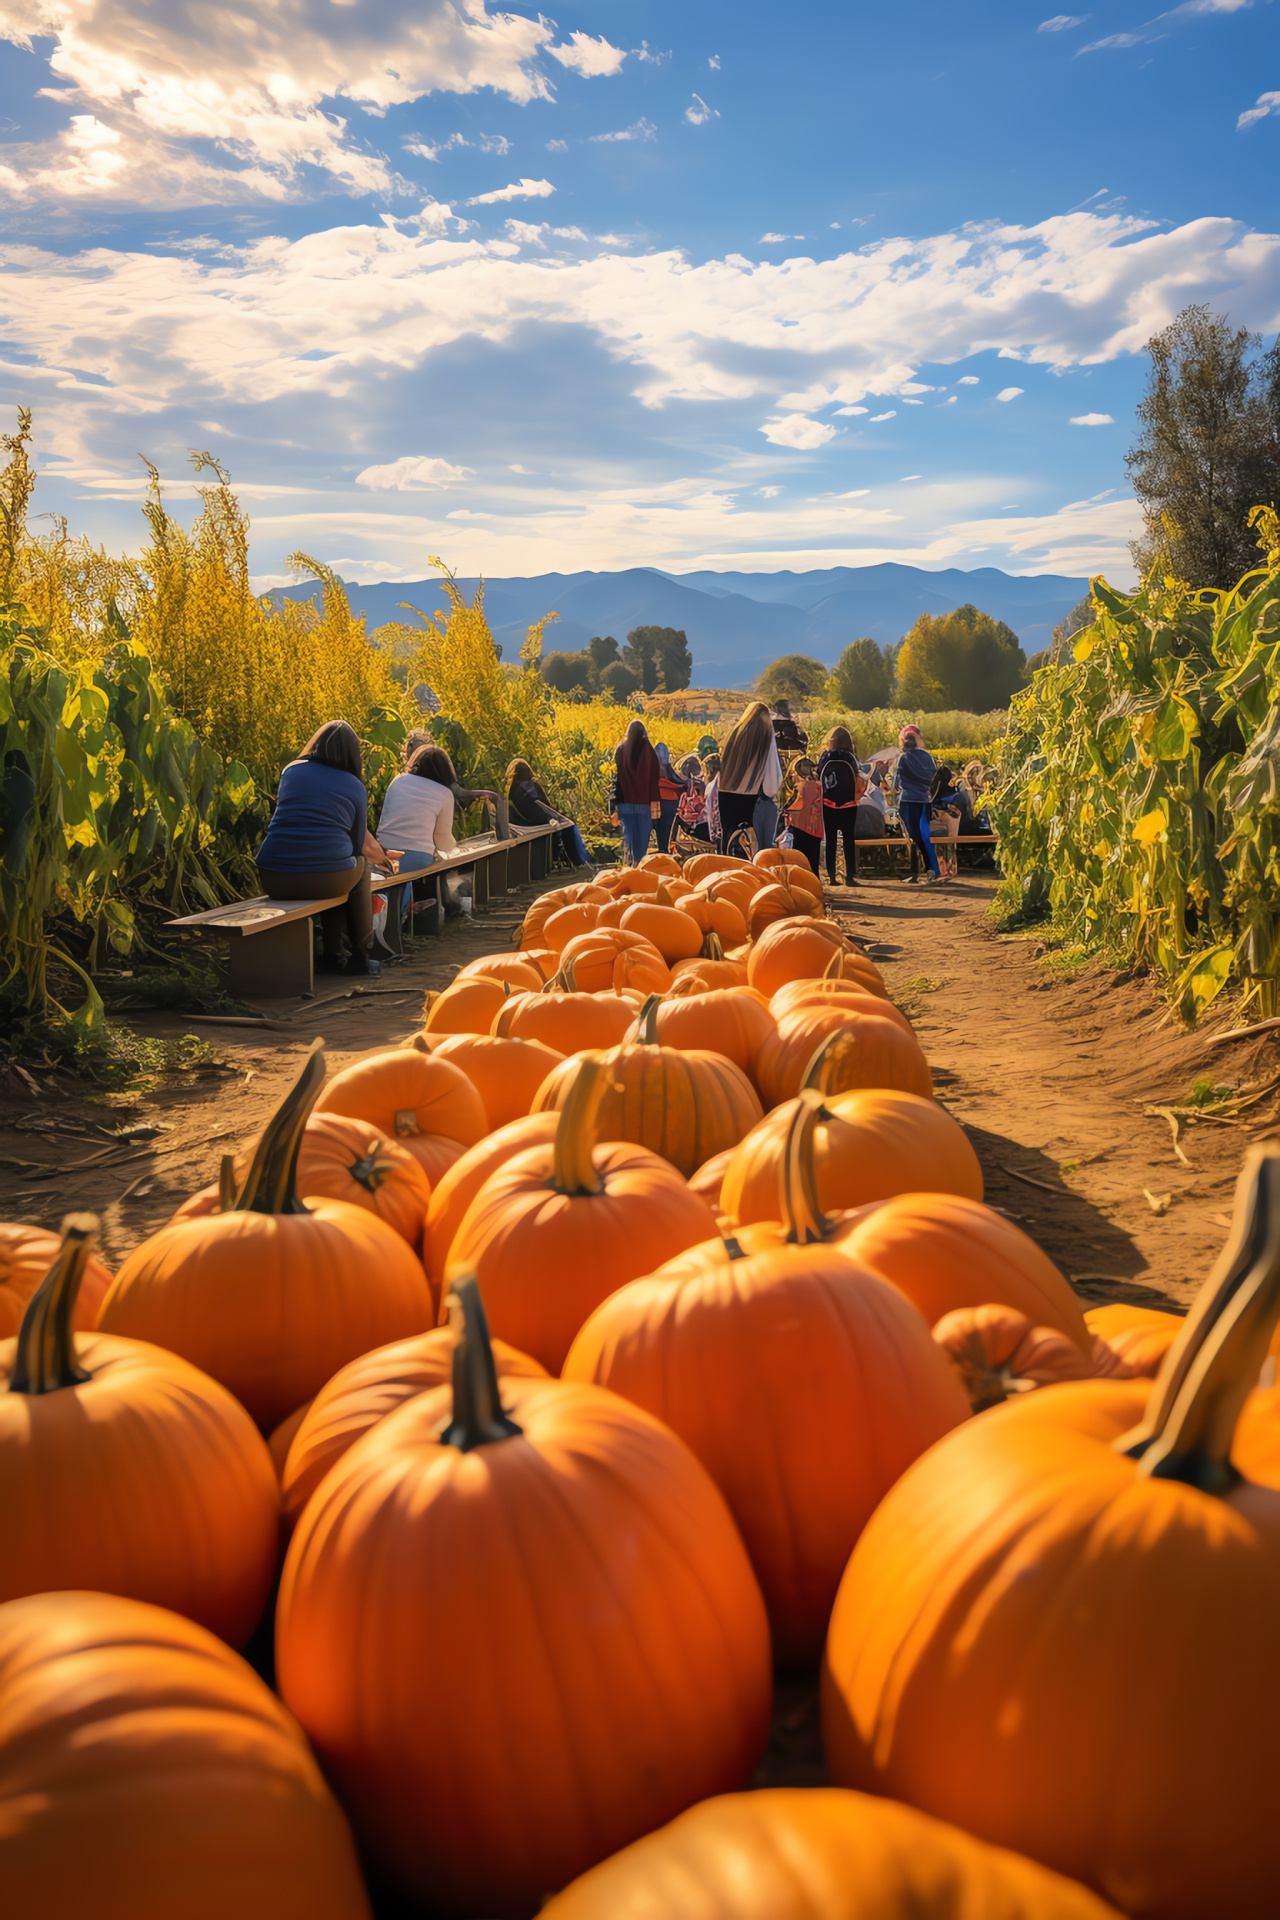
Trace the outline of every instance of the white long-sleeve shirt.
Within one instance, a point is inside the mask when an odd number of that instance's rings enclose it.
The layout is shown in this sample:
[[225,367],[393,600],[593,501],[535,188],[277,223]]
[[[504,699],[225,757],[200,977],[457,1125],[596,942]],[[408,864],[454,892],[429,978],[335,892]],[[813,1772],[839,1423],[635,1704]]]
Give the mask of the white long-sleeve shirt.
[[382,847],[421,852],[434,851],[442,854],[457,851],[453,830],[454,798],[450,789],[434,781],[414,774],[404,773],[395,777],[389,785],[378,824],[377,837]]

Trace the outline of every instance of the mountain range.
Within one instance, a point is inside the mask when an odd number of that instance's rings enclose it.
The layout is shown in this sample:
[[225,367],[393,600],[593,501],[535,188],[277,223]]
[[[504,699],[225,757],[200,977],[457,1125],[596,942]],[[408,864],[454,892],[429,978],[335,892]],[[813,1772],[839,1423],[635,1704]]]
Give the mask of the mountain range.
[[[507,659],[516,659],[529,625],[551,610],[561,617],[546,630],[544,650],[579,651],[593,635],[613,634],[621,644],[630,630],[648,624],[684,629],[693,657],[692,686],[749,687],[769,662],[784,653],[806,653],[832,666],[846,643],[865,635],[883,642],[898,642],[921,613],[943,614],[968,601],[1014,629],[1028,655],[1048,646],[1052,631],[1088,589],[1088,580],[1053,575],[1012,576],[993,568],[929,571],[895,562],[878,565],[769,573],[703,572],[675,574],[649,568],[487,579],[484,599],[492,632]],[[437,577],[420,581],[346,586],[354,610],[365,612],[371,630],[393,621],[411,621],[401,602],[431,613],[444,602]],[[272,591],[272,600],[311,598],[320,591],[314,582]],[[458,583],[469,598],[479,583],[469,578]]]

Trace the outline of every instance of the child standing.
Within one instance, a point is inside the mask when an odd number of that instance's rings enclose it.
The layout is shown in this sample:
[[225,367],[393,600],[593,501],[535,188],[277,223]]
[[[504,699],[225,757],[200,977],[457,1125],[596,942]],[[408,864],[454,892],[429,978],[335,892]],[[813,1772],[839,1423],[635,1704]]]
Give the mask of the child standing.
[[823,792],[812,760],[803,756],[793,764],[792,772],[795,782],[795,797],[786,814],[795,848],[805,855],[814,874],[820,875],[820,853],[823,842]]

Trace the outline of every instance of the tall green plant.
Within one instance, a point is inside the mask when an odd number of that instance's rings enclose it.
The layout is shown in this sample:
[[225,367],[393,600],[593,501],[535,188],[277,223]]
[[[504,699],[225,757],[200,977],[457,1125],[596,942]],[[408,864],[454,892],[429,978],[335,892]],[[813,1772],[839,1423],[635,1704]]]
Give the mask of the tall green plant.
[[1039,893],[1074,935],[1152,964],[1173,980],[1184,1016],[1191,1021],[1232,980],[1263,1013],[1280,1009],[1280,523],[1269,509],[1252,515],[1266,558],[1229,591],[1190,591],[1173,580],[1149,581],[1129,596],[1094,582],[1094,622],[1076,635],[1059,663],[1045,666],[1012,705],[993,806],[1009,893]]

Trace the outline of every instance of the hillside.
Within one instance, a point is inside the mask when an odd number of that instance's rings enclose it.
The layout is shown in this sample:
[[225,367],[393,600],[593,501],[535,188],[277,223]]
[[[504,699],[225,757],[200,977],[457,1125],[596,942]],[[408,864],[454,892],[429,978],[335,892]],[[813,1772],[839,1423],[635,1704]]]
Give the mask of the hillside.
[[[547,648],[576,652],[595,634],[613,634],[621,641],[636,625],[655,624],[685,629],[693,656],[693,685],[749,686],[771,659],[784,652],[806,652],[832,665],[846,643],[865,634],[882,642],[899,640],[922,611],[941,615],[968,600],[1012,627],[1029,654],[1047,645],[1053,628],[1087,590],[1088,580],[1055,576],[1011,576],[996,569],[929,571],[892,562],[879,565],[764,574],[703,572],[677,576],[650,568],[490,579],[486,583],[486,605],[492,630],[508,658],[516,656],[529,624],[553,608],[561,618],[547,633]],[[435,577],[422,581],[348,586],[353,606],[365,612],[372,628],[406,617],[399,603],[406,602],[431,612],[441,603]],[[311,583],[274,592],[272,598],[313,596],[319,588]],[[459,583],[469,595],[478,583],[470,578]]]

